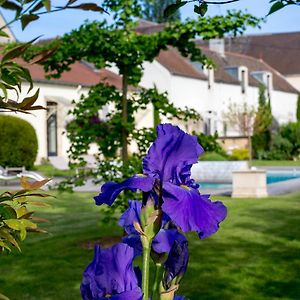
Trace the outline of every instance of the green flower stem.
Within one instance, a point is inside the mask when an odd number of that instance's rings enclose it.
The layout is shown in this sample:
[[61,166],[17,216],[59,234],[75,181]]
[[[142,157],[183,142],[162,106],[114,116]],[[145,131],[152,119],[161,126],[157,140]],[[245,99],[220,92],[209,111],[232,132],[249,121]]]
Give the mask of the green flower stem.
[[152,300],[159,300],[160,296],[160,290],[159,292],[160,283],[162,279],[162,272],[163,268],[161,263],[156,263],[155,273],[154,284],[153,282],[152,293]]
[[141,239],[143,247],[143,257],[142,276],[142,286],[143,296],[143,300],[148,300],[149,296],[149,268],[150,258],[151,246],[152,240],[149,241],[147,237],[146,236],[142,236]]

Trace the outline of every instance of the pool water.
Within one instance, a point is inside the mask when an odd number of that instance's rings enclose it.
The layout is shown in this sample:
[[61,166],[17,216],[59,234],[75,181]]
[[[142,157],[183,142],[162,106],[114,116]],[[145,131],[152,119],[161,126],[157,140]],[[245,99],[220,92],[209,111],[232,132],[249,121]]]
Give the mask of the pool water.
[[268,174],[267,175],[267,184],[269,184],[284,181],[292,179],[300,178],[300,174],[282,173],[270,173]]
[[[275,173],[267,173],[267,184],[270,184],[288,180],[293,179],[300,178],[300,174],[298,171],[296,174],[288,173],[277,173],[273,172]],[[220,189],[230,189],[232,188],[232,184],[228,183],[223,183],[205,182],[201,182],[200,184],[200,188],[207,189],[215,189],[213,188]]]

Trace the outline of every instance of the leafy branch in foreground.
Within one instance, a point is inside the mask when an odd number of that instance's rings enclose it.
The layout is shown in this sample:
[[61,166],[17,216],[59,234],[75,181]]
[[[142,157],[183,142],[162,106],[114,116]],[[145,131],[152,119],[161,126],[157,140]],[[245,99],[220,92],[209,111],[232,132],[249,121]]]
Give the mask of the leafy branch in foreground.
[[[185,1],[179,0],[167,6],[164,11],[164,17],[167,18],[171,16],[176,13],[182,7],[189,3],[198,3],[194,5],[194,12],[199,15],[203,17],[206,13],[209,5],[221,5],[228,4],[236,2],[239,2],[240,0],[209,1],[203,0],[189,0]],[[295,5],[300,6],[300,0],[269,0],[269,3],[272,4],[268,14],[269,15],[274,13],[289,5]]]
[[32,183],[28,182],[26,178],[22,176],[21,181],[21,185],[22,189],[16,192],[5,192],[0,195],[0,253],[6,250],[11,251],[11,246],[21,251],[19,244],[19,242],[24,240],[27,236],[27,232],[45,232],[37,227],[36,222],[48,221],[34,216],[33,217],[34,211],[29,210],[28,206],[49,206],[48,204],[40,200],[36,200],[35,197],[41,198],[50,197],[50,195],[39,189],[51,180],[47,179],[41,181],[37,181]]

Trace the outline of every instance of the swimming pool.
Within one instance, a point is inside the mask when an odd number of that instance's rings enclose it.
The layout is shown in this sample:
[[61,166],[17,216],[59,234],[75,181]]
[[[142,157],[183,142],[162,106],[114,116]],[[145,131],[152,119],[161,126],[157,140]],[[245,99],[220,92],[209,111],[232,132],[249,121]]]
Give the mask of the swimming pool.
[[[300,178],[300,174],[299,171],[297,172],[280,172],[282,173],[276,172],[268,172],[267,175],[267,184],[277,183],[283,181],[299,178]],[[201,182],[200,184],[200,188],[207,189],[230,189],[232,188],[232,184],[228,183],[206,182]]]

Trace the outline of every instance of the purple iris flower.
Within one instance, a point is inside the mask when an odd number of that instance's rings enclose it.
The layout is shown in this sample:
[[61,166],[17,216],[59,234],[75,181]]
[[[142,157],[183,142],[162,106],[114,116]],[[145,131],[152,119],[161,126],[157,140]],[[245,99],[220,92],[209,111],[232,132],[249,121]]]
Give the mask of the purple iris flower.
[[138,189],[142,190],[144,192],[148,192],[153,188],[154,182],[154,178],[149,177],[142,174],[138,174],[120,183],[110,182],[105,183],[101,188],[101,192],[98,196],[94,197],[94,199],[96,203],[96,205],[102,205],[103,203],[108,205],[111,206],[121,191],[127,189],[132,191],[136,191]]
[[198,188],[199,186],[190,178],[192,165],[197,163],[199,155],[204,152],[203,148],[198,144],[196,137],[185,133],[179,127],[168,124],[162,124],[157,126],[157,138],[152,145],[143,161],[143,166],[144,176],[138,176],[136,175],[121,183],[114,183],[110,182],[103,185],[101,192],[95,199],[97,205],[106,204],[111,205],[120,192],[125,189],[135,190],[139,189],[145,192],[155,193],[159,201],[158,205],[163,211],[167,215],[171,218],[173,222],[185,232],[192,231],[196,231],[201,239],[208,237],[217,231],[219,227],[219,223],[224,220],[227,214],[227,210],[221,201],[212,202],[207,195],[200,195]]
[[99,246],[95,246],[95,251],[94,258],[90,265],[86,269],[83,274],[83,280],[80,288],[83,300],[105,300],[109,299],[116,300],[142,300],[143,295],[139,285],[139,279],[137,278],[137,274],[133,268],[134,250],[126,244],[120,243],[108,249],[101,250]]
[[[140,238],[140,234],[135,230],[134,226],[134,222],[140,223],[140,215],[142,203],[136,200],[128,200],[129,207],[121,216],[119,220],[119,225],[122,226],[128,235],[123,238],[123,242],[127,244],[131,247],[135,249],[135,254],[139,256],[142,252],[142,246]],[[172,246],[175,240],[181,241],[182,240],[186,240],[185,237],[174,228],[168,229],[164,229],[162,228],[154,238],[152,243],[152,247],[155,252],[160,253],[170,252]],[[163,215],[162,226],[166,225],[170,221],[168,217]]]
[[186,271],[188,263],[189,256],[188,251],[188,242],[183,239],[179,241],[174,242],[165,264],[165,271],[163,281],[164,288],[167,290],[171,287],[173,279],[177,278],[178,277],[182,278]]

